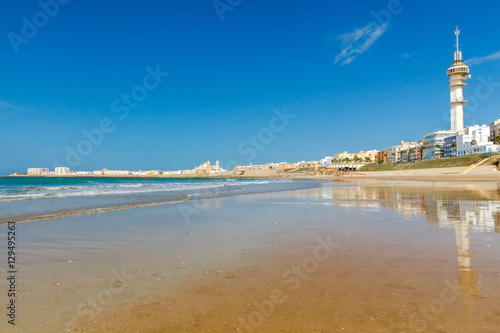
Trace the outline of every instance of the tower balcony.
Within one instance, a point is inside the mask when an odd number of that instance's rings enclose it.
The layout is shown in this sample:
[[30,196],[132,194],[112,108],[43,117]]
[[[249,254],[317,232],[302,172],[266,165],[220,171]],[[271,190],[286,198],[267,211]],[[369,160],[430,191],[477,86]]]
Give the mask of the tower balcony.
[[451,67],[447,70],[447,74],[448,76],[455,75],[466,75],[469,73],[469,69],[468,66],[462,64],[462,65],[453,66]]

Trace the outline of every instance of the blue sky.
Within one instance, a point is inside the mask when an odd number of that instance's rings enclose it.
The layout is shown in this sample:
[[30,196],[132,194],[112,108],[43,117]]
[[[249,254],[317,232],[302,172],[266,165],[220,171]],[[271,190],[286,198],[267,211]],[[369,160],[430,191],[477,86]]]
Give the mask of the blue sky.
[[[465,113],[466,125],[477,123],[488,123],[500,117],[500,23],[498,16],[500,5],[497,1],[473,2],[464,0],[448,1],[327,1],[278,1],[220,0],[215,8],[213,1],[103,1],[61,0],[56,10],[53,0],[43,0],[52,15],[40,14],[42,8],[37,1],[5,1],[1,3],[0,124],[0,173],[25,172],[27,167],[50,167],[67,164],[68,150],[85,152],[78,161],[72,160],[70,167],[74,170],[115,169],[141,170],[158,169],[167,170],[191,168],[206,160],[220,160],[222,164],[315,160],[338,152],[383,149],[400,141],[421,139],[421,135],[439,129],[449,129],[449,91],[446,70],[453,60],[455,26],[460,25],[463,57],[471,60],[471,78],[463,93],[478,102],[470,103]],[[120,98],[133,92],[141,99],[127,113],[117,112],[116,107],[125,105]],[[276,109],[291,115],[278,130],[269,131]],[[94,133],[104,121],[106,132],[90,141],[82,132]],[[147,77],[148,91],[142,84],[147,74],[158,69],[163,74],[158,81]],[[258,139],[258,149],[253,149],[250,137]]]

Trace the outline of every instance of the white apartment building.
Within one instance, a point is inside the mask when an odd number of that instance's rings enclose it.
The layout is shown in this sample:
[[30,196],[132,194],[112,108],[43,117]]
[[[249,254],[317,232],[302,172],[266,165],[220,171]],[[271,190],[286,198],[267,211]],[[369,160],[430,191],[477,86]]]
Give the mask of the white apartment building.
[[326,167],[327,165],[331,165],[332,163],[333,157],[331,156],[326,156],[326,157],[320,160],[321,165],[322,167]]
[[366,161],[366,157],[368,157],[369,158],[371,162],[376,162],[377,158],[377,156],[378,150],[374,149],[364,152],[363,157],[364,157],[363,161]]
[[65,174],[69,173],[69,167],[56,167],[55,170],[55,174]]
[[490,141],[491,141],[498,144],[500,142],[495,142],[495,138],[500,135],[500,119],[498,119],[491,123],[490,124]]
[[[473,126],[469,126],[465,129],[465,133],[458,135],[456,139],[457,149],[457,156],[462,156],[475,154],[479,154],[499,151],[499,146],[490,141],[489,140],[491,134],[490,131],[490,127],[487,125],[475,125]],[[475,144],[473,146],[473,140]]]
[[[397,163],[402,162],[402,156],[401,151],[406,150],[407,150],[410,145],[416,145],[419,143],[415,142],[407,142],[401,141],[399,145],[393,146],[387,148],[387,159],[388,163]],[[406,161],[408,161],[408,157],[406,157]]]
[[387,148],[387,162],[390,163],[396,163],[400,161],[400,154],[401,146],[399,145],[395,145],[397,146],[392,146]]
[[47,168],[28,168],[27,170],[27,174],[30,175],[42,175],[49,174],[49,169]]

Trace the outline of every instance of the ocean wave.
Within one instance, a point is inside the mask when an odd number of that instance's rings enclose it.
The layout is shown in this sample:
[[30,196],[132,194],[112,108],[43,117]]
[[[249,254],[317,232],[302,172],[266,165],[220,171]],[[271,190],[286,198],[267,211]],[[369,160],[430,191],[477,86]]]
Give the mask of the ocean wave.
[[18,187],[0,188],[0,202],[60,198],[86,198],[98,196],[119,196],[150,193],[196,191],[195,193],[187,193],[191,195],[196,194],[205,194],[226,191],[225,187],[256,185],[268,184],[272,183],[281,182],[280,180],[246,180],[238,181],[230,179],[226,180],[191,182],[140,182],[118,183],[89,182],[79,185],[72,184],[68,185],[22,186]]

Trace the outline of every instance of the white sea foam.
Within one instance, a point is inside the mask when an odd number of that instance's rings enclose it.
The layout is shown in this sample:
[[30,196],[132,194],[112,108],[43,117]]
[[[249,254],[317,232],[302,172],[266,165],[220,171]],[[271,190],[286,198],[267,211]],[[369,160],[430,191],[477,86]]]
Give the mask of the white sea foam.
[[164,181],[115,183],[89,182],[84,184],[41,186],[25,186],[4,188],[0,188],[0,202],[60,198],[81,198],[99,196],[106,196],[149,195],[147,196],[160,195],[163,191],[166,194],[173,192],[194,194],[226,192],[228,186],[241,186],[265,184],[287,182],[284,180],[244,180],[240,181],[228,180],[219,180],[215,181],[185,182],[172,182]]

